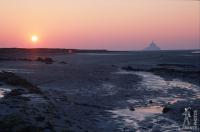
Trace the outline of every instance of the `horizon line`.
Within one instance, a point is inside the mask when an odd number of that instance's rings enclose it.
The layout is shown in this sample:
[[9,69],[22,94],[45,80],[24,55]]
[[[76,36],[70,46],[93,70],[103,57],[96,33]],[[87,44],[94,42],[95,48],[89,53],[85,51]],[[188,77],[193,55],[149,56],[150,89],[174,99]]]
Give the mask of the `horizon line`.
[[[86,49],[72,48],[40,48],[42,47],[38,48],[40,47],[36,48],[26,48],[20,47],[22,48],[16,47],[6,47],[4,48],[0,47],[0,49],[20,49],[25,50],[29,50],[33,49],[31,50],[38,49],[44,50],[46,49],[55,50],[92,50],[96,51],[94,50],[99,51],[109,51],[107,52],[111,51],[122,52],[137,51],[145,51],[144,49],[132,50],[117,50],[103,49],[99,49],[101,48],[97,49],[99,48],[95,49],[91,48],[91,49],[90,48]],[[168,49],[154,50],[151,51],[155,51],[177,51],[177,50],[181,51],[196,50],[200,50],[200,48],[196,48],[194,49]],[[146,51],[148,52],[147,49]],[[148,50],[150,51],[152,50]]]

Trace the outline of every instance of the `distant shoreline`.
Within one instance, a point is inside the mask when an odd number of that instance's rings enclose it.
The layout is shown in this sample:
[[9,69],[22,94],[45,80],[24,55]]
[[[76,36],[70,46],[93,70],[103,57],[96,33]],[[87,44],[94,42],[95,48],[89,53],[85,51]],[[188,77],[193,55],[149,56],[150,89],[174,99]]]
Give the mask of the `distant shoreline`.
[[35,53],[33,52],[40,53],[104,53],[121,52],[157,52],[174,51],[199,51],[200,49],[189,49],[185,50],[187,49],[171,50],[165,50],[153,51],[137,50],[127,50],[121,51],[113,50],[97,49],[73,49],[57,48],[0,48],[0,53],[27,53],[25,52],[29,53],[31,52]]

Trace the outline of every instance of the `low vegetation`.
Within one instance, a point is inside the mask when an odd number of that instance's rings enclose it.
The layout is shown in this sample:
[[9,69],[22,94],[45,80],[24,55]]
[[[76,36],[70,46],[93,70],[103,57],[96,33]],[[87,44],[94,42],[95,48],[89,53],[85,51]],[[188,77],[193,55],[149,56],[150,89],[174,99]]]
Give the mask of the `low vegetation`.
[[31,61],[29,62],[34,61],[42,62],[46,64],[51,64],[55,61],[51,58],[49,57],[37,57],[36,59],[28,58],[18,58],[20,59],[14,58],[0,58],[0,61]]
[[26,88],[29,92],[36,93],[41,93],[40,89],[36,86],[29,82],[25,79],[21,78],[21,77],[16,75],[16,74],[9,72],[4,71],[0,72],[0,80],[4,82],[9,85],[16,86],[18,86]]

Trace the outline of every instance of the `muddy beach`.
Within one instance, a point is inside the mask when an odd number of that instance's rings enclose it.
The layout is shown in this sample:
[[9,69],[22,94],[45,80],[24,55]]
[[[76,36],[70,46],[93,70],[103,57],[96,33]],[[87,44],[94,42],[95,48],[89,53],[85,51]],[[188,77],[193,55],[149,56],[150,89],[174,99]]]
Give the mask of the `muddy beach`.
[[[190,107],[191,115],[190,122],[193,127],[194,117],[192,116],[197,109],[200,114],[200,58],[199,53],[192,51],[168,51],[146,52],[122,52],[100,53],[76,53],[72,54],[56,53],[26,53],[0,54],[0,131],[4,132],[15,131],[43,131],[47,132],[51,131],[94,132],[112,132],[158,131],[183,131],[184,115],[185,109]],[[198,131],[200,124],[197,124],[197,129],[186,128],[190,131]],[[196,118],[200,119],[200,115]],[[40,61],[37,60],[40,56]]]

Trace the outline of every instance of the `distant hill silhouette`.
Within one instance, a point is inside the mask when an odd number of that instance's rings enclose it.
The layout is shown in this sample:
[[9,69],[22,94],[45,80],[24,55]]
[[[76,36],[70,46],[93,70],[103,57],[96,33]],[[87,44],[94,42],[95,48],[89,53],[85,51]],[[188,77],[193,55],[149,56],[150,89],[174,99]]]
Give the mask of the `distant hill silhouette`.
[[0,48],[0,53],[91,53],[96,52],[94,53],[99,53],[110,52],[106,50],[100,50],[90,49],[92,50],[88,49],[67,49],[51,48],[35,48],[31,49],[23,48]]
[[157,46],[155,42],[154,44],[153,40],[148,47],[143,50],[148,51],[157,51],[161,50],[160,47]]

